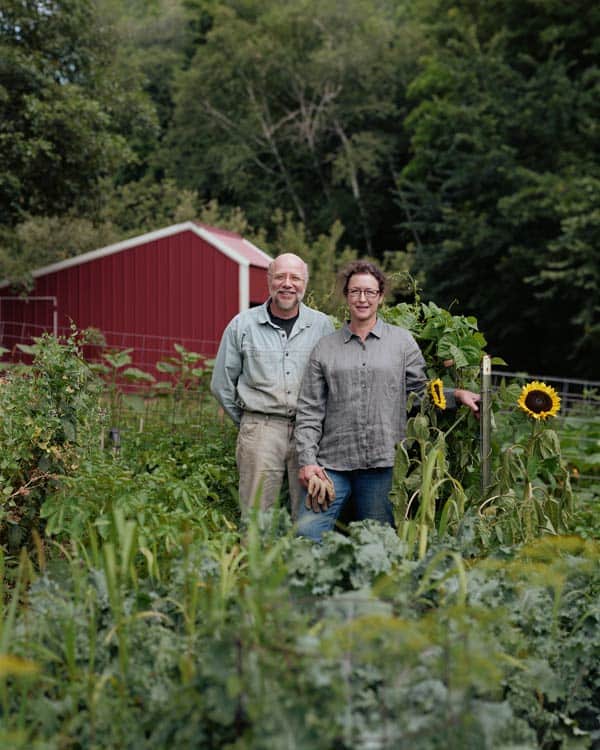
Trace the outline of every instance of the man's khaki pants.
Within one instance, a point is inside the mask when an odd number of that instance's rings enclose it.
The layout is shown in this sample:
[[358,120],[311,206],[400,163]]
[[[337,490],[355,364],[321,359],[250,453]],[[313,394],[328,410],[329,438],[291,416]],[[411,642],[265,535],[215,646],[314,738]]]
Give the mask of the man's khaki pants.
[[239,494],[242,513],[247,513],[257,500],[259,492],[258,504],[261,510],[267,510],[276,504],[282,486],[284,474],[287,470],[291,506],[292,520],[296,520],[298,516],[301,489],[298,477],[298,464],[294,438],[294,420],[246,412],[242,416],[237,442],[236,457],[239,474]]

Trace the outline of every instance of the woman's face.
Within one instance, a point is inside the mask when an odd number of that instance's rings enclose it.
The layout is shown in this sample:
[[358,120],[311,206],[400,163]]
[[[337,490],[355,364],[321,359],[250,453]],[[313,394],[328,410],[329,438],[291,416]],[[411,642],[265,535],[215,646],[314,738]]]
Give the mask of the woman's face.
[[350,313],[351,322],[363,324],[376,321],[377,311],[382,301],[382,295],[379,290],[379,283],[375,277],[371,274],[366,273],[364,274],[354,274],[349,278],[347,287],[346,298]]

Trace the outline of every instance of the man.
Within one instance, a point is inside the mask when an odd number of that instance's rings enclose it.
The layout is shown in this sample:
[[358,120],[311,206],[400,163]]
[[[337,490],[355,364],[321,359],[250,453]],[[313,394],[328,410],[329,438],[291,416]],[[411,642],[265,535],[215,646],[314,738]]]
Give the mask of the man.
[[268,268],[269,299],[261,306],[241,312],[229,323],[223,335],[216,358],[211,384],[211,391],[239,429],[236,456],[239,473],[239,493],[242,512],[246,512],[254,504],[260,492],[259,507],[264,510],[272,507],[278,498],[284,475],[287,471],[292,517],[297,518],[301,493],[298,477],[298,464],[293,434],[299,388],[310,353],[319,339],[335,330],[327,315],[308,308],[302,303],[308,279],[308,267],[302,259],[290,252],[277,257]]

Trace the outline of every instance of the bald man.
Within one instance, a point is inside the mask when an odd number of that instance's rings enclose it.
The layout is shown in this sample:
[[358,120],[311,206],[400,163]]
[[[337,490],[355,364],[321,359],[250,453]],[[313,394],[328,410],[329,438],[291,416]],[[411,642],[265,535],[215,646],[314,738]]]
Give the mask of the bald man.
[[211,381],[211,391],[238,428],[236,459],[239,472],[239,492],[241,511],[245,514],[257,501],[262,511],[270,508],[277,502],[285,473],[288,479],[292,518],[297,519],[301,497],[301,489],[298,478],[298,464],[294,438],[294,426],[299,388],[310,353],[319,339],[335,330],[329,317],[302,304],[308,280],[307,264],[297,255],[286,253],[277,257],[268,268],[269,298],[263,305],[240,313],[228,324],[220,344]]

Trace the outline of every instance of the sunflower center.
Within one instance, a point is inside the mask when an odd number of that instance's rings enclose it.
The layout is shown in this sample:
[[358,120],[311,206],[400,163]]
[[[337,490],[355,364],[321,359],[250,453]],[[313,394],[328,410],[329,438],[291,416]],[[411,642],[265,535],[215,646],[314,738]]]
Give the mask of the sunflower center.
[[550,395],[540,390],[533,390],[528,393],[525,399],[525,403],[528,409],[533,413],[538,414],[549,411],[551,410],[553,403]]

